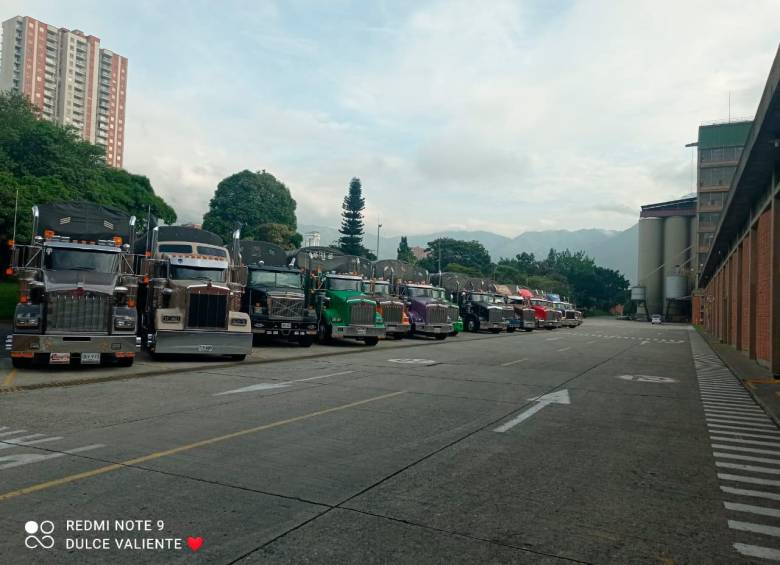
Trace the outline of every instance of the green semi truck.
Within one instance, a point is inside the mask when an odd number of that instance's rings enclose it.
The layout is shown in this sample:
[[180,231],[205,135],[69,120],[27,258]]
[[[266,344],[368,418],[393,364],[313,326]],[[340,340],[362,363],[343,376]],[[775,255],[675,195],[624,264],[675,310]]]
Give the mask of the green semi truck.
[[307,305],[313,306],[317,317],[317,335],[319,343],[327,343],[336,338],[360,340],[369,346],[374,346],[385,337],[385,329],[384,320],[376,300],[364,294],[364,275],[370,274],[371,266],[369,261],[363,258],[344,254],[340,250],[326,247],[307,247],[295,251],[291,256],[291,265],[302,270],[304,276]]

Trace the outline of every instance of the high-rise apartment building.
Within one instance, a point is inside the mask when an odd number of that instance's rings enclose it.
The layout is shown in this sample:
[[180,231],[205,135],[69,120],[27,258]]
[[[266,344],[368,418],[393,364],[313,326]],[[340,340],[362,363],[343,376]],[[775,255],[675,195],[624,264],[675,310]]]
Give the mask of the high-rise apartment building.
[[106,152],[106,163],[119,168],[123,165],[127,71],[127,59],[101,47],[99,38],[80,31],[54,27],[29,17],[18,16],[3,22],[2,57],[0,64],[0,91],[11,90],[25,95],[45,118],[61,124],[75,127],[84,139],[103,147]]
[[697,255],[696,272],[700,270],[707,257],[720,220],[721,214],[727,201],[731,184],[752,124],[750,120],[702,125],[699,128],[697,145],[698,149],[698,171],[697,193],[698,199],[697,210],[698,220],[696,250]]

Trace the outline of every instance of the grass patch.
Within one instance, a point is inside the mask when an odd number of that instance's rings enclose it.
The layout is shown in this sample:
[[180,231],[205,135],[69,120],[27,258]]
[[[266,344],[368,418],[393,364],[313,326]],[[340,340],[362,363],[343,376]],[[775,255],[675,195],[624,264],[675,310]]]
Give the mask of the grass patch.
[[0,320],[11,320],[13,317],[16,305],[18,301],[18,282],[14,280],[2,280],[0,283]]

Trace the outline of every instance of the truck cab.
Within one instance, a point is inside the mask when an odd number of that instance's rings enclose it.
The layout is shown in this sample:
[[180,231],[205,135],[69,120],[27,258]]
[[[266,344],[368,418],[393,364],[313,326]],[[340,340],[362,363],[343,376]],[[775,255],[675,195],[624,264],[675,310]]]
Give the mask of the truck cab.
[[449,320],[453,325],[453,330],[451,336],[456,336],[464,330],[463,321],[461,317],[459,308],[456,304],[449,300],[447,291],[443,288],[439,287],[433,287],[433,296],[443,303],[447,305],[449,309]]
[[34,363],[94,365],[111,362],[126,366],[132,364],[140,344],[136,336],[137,317],[135,307],[137,284],[131,266],[128,240],[132,239],[135,218],[117,210],[85,202],[70,202],[33,206],[33,232],[30,245],[13,245],[12,265],[20,284],[20,298],[15,310],[12,333],[6,337],[6,346],[15,367],[24,367]]
[[317,333],[317,318],[314,306],[306,306],[302,275],[299,270],[289,267],[285,251],[280,246],[267,242],[243,240],[239,242],[242,261],[248,268],[247,286],[242,299],[242,310],[250,315],[254,339],[275,338],[298,342],[302,347],[310,347]]
[[200,229],[178,226],[162,226],[154,229],[151,235],[151,244],[143,263],[144,276],[139,304],[146,347],[154,354],[191,354],[224,355],[241,361],[251,352],[252,336],[249,315],[239,310],[247,271],[234,262],[229,251],[215,234]]
[[403,300],[394,295],[389,281],[378,279],[363,280],[363,293],[377,302],[384,321],[386,336],[401,339],[409,333],[411,328],[410,320]]
[[515,315],[515,310],[508,302],[505,295],[493,293],[493,303],[500,307],[502,310],[502,314],[503,318],[506,323],[506,330],[508,333],[512,333],[517,329],[522,329],[522,320]]
[[504,318],[504,308],[494,303],[494,297],[491,293],[483,291],[474,291],[468,290],[462,292],[459,296],[461,317],[463,318],[465,329],[471,332],[478,332],[481,330],[486,330],[492,333],[498,333],[506,328],[507,324]]
[[432,337],[438,340],[443,340],[453,332],[453,322],[449,307],[435,296],[434,286],[424,283],[402,283],[399,288],[399,293],[403,298],[406,304],[412,326],[411,331],[412,336],[416,334]]
[[525,331],[529,332],[534,330],[536,327],[536,316],[535,311],[531,306],[528,298],[516,295],[507,296],[507,302],[515,309],[515,316],[521,323],[521,328]]
[[385,338],[385,325],[377,302],[363,293],[363,279],[361,275],[329,273],[315,276],[317,284],[314,301],[318,319],[318,338],[320,342],[327,343],[333,338],[344,338],[362,340],[366,345],[375,346],[381,338]]
[[559,314],[555,311],[551,302],[544,298],[540,297],[530,298],[531,306],[534,309],[536,321],[536,327],[551,330],[560,326],[560,321]]

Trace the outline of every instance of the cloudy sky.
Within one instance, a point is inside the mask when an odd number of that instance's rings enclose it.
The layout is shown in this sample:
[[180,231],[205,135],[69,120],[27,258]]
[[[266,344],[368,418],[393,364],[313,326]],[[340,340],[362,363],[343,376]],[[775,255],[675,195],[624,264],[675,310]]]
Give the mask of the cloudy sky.
[[303,1],[1,0],[0,19],[26,14],[56,26],[80,29],[101,38],[102,45],[129,58],[125,164],[129,170],[149,176],[157,191],[175,207],[182,221],[199,221],[219,180],[240,169],[267,169],[288,185],[298,203],[298,222],[336,226],[345,189],[353,175],[362,178],[367,204],[367,223],[374,225],[379,214],[386,234],[421,233],[444,229],[485,229],[511,236],[535,229],[626,228],[636,221],[640,204],[678,197],[692,190],[691,150],[683,146],[694,139],[699,123],[729,118],[729,92],[733,117],[752,117],[780,39],[780,1],[662,0],[405,1]]

